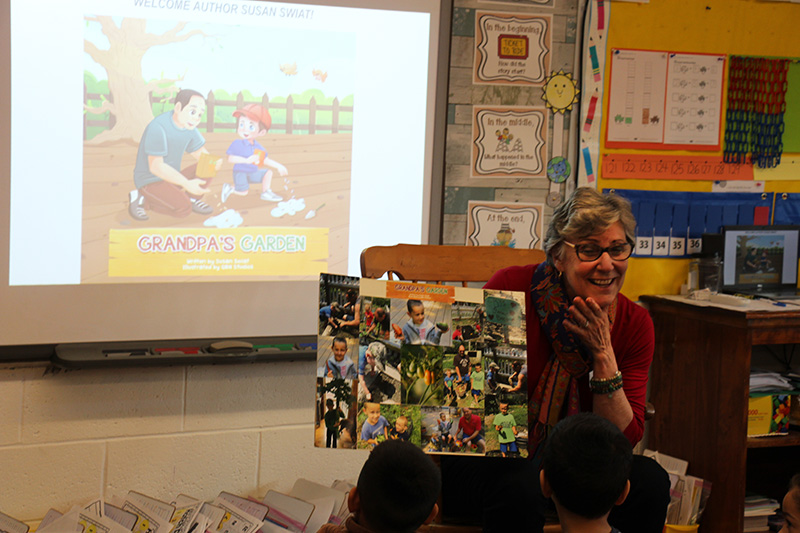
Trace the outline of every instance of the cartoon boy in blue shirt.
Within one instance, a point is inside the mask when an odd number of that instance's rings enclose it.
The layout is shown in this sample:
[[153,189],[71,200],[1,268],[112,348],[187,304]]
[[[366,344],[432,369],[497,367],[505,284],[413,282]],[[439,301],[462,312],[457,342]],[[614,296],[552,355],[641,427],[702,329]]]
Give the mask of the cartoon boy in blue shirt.
[[231,194],[243,196],[248,194],[250,183],[261,183],[261,199],[265,201],[278,202],[284,199],[271,190],[271,182],[273,175],[273,169],[277,170],[281,176],[285,176],[289,173],[285,166],[267,157],[267,151],[256,139],[266,134],[271,125],[271,117],[268,110],[263,105],[250,103],[232,113],[237,120],[237,133],[240,138],[234,141],[229,147],[227,151],[229,162],[234,163],[233,172],[233,187],[228,183],[223,184],[221,200],[225,203]]

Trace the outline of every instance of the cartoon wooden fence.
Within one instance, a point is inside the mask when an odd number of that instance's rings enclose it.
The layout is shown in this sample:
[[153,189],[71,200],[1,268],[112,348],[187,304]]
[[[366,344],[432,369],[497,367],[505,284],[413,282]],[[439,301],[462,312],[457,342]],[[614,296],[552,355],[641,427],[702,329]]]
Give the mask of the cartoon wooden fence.
[[[312,134],[323,132],[338,133],[352,130],[352,124],[342,124],[340,119],[343,113],[353,113],[353,106],[341,106],[337,97],[328,105],[317,104],[316,99],[312,96],[307,104],[296,103],[291,95],[287,97],[286,102],[270,102],[266,92],[259,101],[245,101],[243,94],[239,92],[235,100],[216,99],[213,92],[209,92],[206,103],[207,108],[204,126],[206,132],[212,132],[216,129],[224,129],[235,130],[237,125],[235,121],[229,122],[223,122],[215,121],[215,107],[228,107],[239,108],[248,103],[259,103],[268,109],[285,109],[285,122],[273,122],[271,130],[284,130],[286,134],[306,132]],[[106,119],[89,118],[90,113],[86,112],[84,116],[83,126],[84,132],[84,140],[88,138],[88,127],[112,128],[116,122],[116,118],[111,112]],[[91,101],[100,101],[104,98],[113,103],[113,94],[89,93],[84,85],[84,102],[87,106]],[[294,123],[293,119],[297,110],[308,111],[308,123]],[[317,112],[331,111],[331,123],[317,123]],[[150,104],[158,103],[163,100],[150,92]]]

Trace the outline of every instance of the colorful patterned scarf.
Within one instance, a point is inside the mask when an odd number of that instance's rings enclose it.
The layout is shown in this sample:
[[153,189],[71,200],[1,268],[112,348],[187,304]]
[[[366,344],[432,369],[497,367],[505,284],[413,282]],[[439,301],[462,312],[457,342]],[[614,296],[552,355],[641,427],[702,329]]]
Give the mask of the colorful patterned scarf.
[[[569,303],[565,288],[559,271],[546,261],[537,266],[532,277],[530,291],[532,308],[536,310],[541,326],[550,339],[552,353],[541,375],[529,402],[529,416],[532,421],[532,428],[529,453],[533,457],[553,427],[561,418],[580,412],[579,379],[592,369],[592,357],[576,337],[564,327],[564,320],[567,316]],[[609,310],[609,316],[612,321],[616,308],[616,300]],[[535,347],[529,346],[529,350]]]

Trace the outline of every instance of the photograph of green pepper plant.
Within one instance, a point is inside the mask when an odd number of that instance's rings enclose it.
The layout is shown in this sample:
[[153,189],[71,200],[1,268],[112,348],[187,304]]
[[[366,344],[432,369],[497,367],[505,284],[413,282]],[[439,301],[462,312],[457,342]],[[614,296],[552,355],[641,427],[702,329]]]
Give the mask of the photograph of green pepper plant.
[[443,351],[440,346],[403,345],[401,351],[401,393],[404,404],[429,405],[441,405],[443,401],[443,373],[442,369]]

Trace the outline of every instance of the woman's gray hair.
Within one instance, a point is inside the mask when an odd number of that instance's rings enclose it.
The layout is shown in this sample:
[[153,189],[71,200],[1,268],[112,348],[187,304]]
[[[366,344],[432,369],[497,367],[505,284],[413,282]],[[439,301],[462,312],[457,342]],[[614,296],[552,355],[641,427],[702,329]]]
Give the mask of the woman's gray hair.
[[545,235],[544,250],[550,261],[561,253],[564,239],[572,242],[602,233],[615,223],[620,222],[629,241],[634,244],[636,222],[631,210],[629,201],[615,194],[603,194],[591,187],[582,187],[576,189],[569,198],[554,211]]
[[385,358],[386,348],[382,343],[378,342],[373,342],[368,345],[367,351],[376,359],[381,361]]

